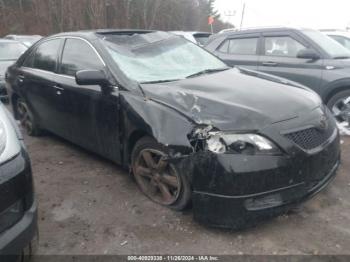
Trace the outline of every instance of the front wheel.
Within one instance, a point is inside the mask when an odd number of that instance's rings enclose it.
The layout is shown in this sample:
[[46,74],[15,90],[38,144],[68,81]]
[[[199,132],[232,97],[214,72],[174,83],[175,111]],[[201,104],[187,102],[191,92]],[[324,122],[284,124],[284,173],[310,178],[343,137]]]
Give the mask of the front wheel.
[[339,128],[341,132],[345,134],[350,135],[350,90],[346,90],[336,94],[328,101],[327,105],[336,119]]
[[135,146],[132,153],[132,169],[136,182],[141,190],[148,198],[157,203],[175,210],[184,210],[188,205],[191,198],[191,188],[186,175],[179,172],[175,166],[167,161],[167,149],[150,137],[146,137],[139,140]]

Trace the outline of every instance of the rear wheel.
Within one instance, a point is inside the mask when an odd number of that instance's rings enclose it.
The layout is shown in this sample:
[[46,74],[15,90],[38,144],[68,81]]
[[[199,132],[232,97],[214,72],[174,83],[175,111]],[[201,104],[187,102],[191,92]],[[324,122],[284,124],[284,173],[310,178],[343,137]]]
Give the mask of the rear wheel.
[[41,134],[41,130],[38,125],[28,107],[26,103],[21,99],[17,99],[16,104],[16,110],[18,118],[21,124],[21,125],[29,136],[37,136]]
[[340,130],[349,134],[350,134],[350,90],[346,90],[336,94],[328,101],[327,105],[335,117],[337,121],[338,126]]
[[166,158],[168,152],[166,148],[148,136],[139,140],[134,147],[132,155],[132,169],[136,182],[143,193],[153,201],[159,204],[175,210],[184,210],[188,205],[191,198],[191,187],[186,176],[178,171],[174,165],[168,162]]

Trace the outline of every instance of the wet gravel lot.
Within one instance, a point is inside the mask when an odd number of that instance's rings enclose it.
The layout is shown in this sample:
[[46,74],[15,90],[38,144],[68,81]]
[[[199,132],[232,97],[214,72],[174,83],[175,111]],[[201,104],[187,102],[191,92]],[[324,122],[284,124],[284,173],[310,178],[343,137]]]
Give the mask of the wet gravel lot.
[[39,138],[24,137],[30,153],[35,180],[36,190],[40,210],[39,215],[40,240],[38,254],[202,254],[350,254],[350,138],[342,138],[343,162],[337,177],[327,189],[292,213],[269,221],[254,228],[239,232],[204,227],[193,221],[191,210],[181,213],[169,210],[151,202],[141,194],[128,173],[112,163],[52,135],[46,135]]

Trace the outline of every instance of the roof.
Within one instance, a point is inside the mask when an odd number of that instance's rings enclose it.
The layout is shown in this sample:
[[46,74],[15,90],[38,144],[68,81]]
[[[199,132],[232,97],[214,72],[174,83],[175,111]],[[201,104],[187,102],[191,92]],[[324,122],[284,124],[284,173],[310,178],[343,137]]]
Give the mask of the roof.
[[96,38],[96,35],[101,34],[99,35],[119,34],[131,35],[136,34],[142,34],[154,32],[156,31],[150,30],[128,29],[98,29],[96,30],[86,30],[69,32],[65,32],[50,36],[50,37],[65,36],[73,36],[86,38],[90,39],[92,38]]
[[170,33],[179,34],[193,34],[191,35],[196,34],[206,34],[211,35],[211,34],[210,32],[196,31],[169,31]]
[[282,26],[274,26],[272,27],[262,27],[248,28],[244,28],[237,30],[229,30],[220,34],[224,35],[231,34],[250,33],[257,33],[266,32],[281,31],[301,30],[306,29],[304,28],[290,27]]
[[343,29],[319,29],[319,31],[324,32],[347,32],[347,30]]

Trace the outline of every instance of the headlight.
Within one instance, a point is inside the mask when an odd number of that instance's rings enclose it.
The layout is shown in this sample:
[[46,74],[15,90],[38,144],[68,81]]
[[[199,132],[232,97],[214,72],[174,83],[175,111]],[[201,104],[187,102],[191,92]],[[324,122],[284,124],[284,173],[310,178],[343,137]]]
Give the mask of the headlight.
[[261,155],[277,155],[282,154],[280,150],[273,142],[262,136],[255,134],[234,134],[219,132],[209,132],[209,137],[206,142],[207,148],[209,151],[220,154],[227,153],[239,154],[254,155],[260,154]]
[[6,132],[4,124],[0,121],[0,156],[3,153],[6,147]]

